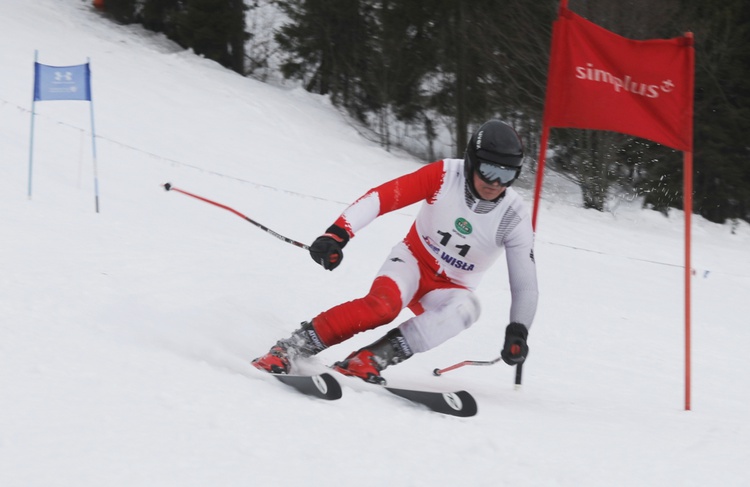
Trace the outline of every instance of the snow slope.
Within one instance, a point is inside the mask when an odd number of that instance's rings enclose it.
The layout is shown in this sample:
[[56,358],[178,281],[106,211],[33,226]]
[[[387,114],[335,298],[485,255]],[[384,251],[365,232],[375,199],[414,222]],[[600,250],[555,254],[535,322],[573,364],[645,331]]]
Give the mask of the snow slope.
[[[467,359],[488,360],[498,356],[509,305],[507,280],[502,263],[489,274],[479,292],[484,314],[473,327],[449,343],[385,371],[391,384],[469,390],[478,398],[480,413],[469,419],[442,417],[383,394],[347,384],[342,400],[329,403],[298,395],[251,367],[248,361],[322,309],[365,293],[384,256],[409,228],[416,206],[382,217],[349,244],[343,265],[334,272],[323,272],[303,251],[271,237],[231,213],[162,188],[165,182],[231,206],[288,237],[310,243],[354,198],[383,181],[420,167],[421,161],[385,151],[361,138],[324,99],[297,89],[284,89],[243,78],[137,27],[117,26],[102,18],[83,0],[3,0],[0,4],[0,333],[0,484],[4,486],[380,486],[470,485],[475,486],[750,486],[750,366],[750,299],[750,229],[694,220],[692,411],[684,411],[683,228],[679,211],[667,218],[625,202],[614,214],[578,209],[550,175],[540,213],[536,252],[541,288],[540,308],[530,336],[531,351],[521,392],[513,389],[513,369],[504,365],[463,368],[437,378],[430,371]],[[95,214],[88,103],[82,102],[37,102],[32,199],[27,198],[33,50],[46,65],[81,64],[91,57],[101,211]],[[380,336],[387,326],[325,351],[308,367],[323,367]],[[529,182],[519,187],[530,202]]]

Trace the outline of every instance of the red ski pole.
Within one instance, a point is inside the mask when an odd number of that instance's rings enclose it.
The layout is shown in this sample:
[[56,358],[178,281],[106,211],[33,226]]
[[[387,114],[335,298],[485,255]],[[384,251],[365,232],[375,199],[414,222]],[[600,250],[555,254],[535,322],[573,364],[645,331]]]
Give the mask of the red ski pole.
[[479,361],[469,360],[463,361],[448,367],[441,369],[435,368],[432,373],[436,376],[439,376],[446,372],[465,366],[469,365],[482,366],[487,366],[492,365],[500,361],[502,357],[499,357],[490,361]]
[[[466,360],[442,369],[437,368],[432,371],[435,376],[440,376],[444,373],[450,371],[469,365],[480,366],[487,366],[492,365],[503,359],[499,357],[490,361],[482,361]],[[519,391],[522,381],[522,363],[516,366],[515,379],[515,389]]]
[[285,242],[296,246],[309,251],[309,246],[279,234],[265,226],[251,219],[233,208],[227,206],[172,186],[169,182],[163,185],[167,191],[175,191],[208,203],[231,212],[244,219],[269,234]]

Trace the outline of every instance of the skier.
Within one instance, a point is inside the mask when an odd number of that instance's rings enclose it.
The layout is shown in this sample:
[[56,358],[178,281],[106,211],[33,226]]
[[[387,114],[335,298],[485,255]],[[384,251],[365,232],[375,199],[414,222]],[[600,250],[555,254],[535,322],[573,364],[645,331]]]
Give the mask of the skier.
[[394,179],[370,190],[347,208],[329,228],[309,246],[312,259],[327,270],[334,270],[343,260],[342,250],[356,233],[379,216],[420,201],[424,202],[406,237],[394,247],[377,274],[368,295],[333,307],[304,323],[287,338],[279,340],[268,353],[252,361],[255,367],[273,373],[289,373],[293,361],[299,357],[310,357],[361,332],[393,322],[405,306],[416,315],[387,333],[380,339],[334,364],[334,369],[343,374],[358,377],[370,383],[386,384],[381,372],[388,366],[404,361],[414,354],[432,349],[472,325],[480,315],[480,304],[474,292],[485,272],[505,251],[511,292],[510,321],[506,328],[501,357],[509,365],[522,364],[528,353],[527,336],[537,308],[538,292],[533,247],[533,231],[525,203],[510,186],[519,176],[523,163],[523,145],[515,130],[501,121],[489,120],[471,136],[463,159],[446,159],[429,164],[412,173]]

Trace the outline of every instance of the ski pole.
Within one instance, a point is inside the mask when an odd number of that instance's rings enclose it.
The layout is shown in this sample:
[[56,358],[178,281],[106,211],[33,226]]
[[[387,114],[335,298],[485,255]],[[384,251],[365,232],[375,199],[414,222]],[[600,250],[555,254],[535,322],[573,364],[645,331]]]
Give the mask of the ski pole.
[[522,371],[523,363],[519,363],[516,367],[515,381],[515,385],[514,386],[515,390],[519,390],[521,389],[522,381]]
[[485,366],[493,365],[501,360],[501,357],[499,357],[490,361],[481,361],[469,360],[463,361],[448,367],[441,369],[436,368],[432,371],[435,376],[439,376],[446,372],[468,365]]
[[[503,358],[499,357],[490,361],[482,361],[466,360],[442,369],[437,368],[432,371],[435,376],[440,376],[444,373],[467,365],[484,366],[492,365],[500,361]],[[520,390],[522,382],[522,369],[523,363],[516,365],[515,380],[515,389]]]
[[253,220],[236,210],[230,207],[180,189],[173,186],[169,182],[163,185],[166,191],[175,191],[227,210],[237,215],[269,234],[285,242],[306,250],[309,250],[309,246],[279,234],[265,226]]

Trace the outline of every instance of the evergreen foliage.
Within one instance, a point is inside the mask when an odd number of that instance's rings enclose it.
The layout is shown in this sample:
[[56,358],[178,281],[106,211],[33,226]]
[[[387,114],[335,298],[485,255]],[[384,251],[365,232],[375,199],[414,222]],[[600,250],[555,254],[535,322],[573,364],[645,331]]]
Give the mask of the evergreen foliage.
[[141,23],[148,29],[163,33],[183,47],[192,49],[197,53],[215,61],[239,73],[244,74],[245,43],[250,37],[245,30],[245,13],[249,8],[243,0],[105,0],[105,10],[117,21],[123,23]]
[[[374,131],[383,147],[390,148],[396,127],[421,130],[432,160],[432,143],[439,128],[447,128],[454,139],[455,156],[462,156],[469,133],[479,124],[494,116],[510,123],[519,131],[532,158],[538,155],[552,24],[557,14],[558,0],[473,0],[267,0],[283,11],[289,20],[276,31],[276,39],[285,56],[281,69],[285,77],[300,80],[309,91],[325,94]],[[695,33],[696,63],[694,123],[694,210],[709,220],[750,219],[750,1],[726,0],[717,4],[700,0],[596,0],[569,0],[570,9],[613,32],[634,39],[671,38],[690,30]],[[665,213],[671,208],[682,208],[682,154],[669,148],[621,134],[582,130],[554,129],[549,140],[556,156],[550,161],[581,186],[585,206],[603,212],[617,191],[643,196],[645,204]],[[138,22],[240,73],[245,73],[245,13],[248,7],[243,0],[106,0],[107,11],[120,23]]]
[[[694,123],[694,211],[711,221],[721,223],[729,219],[743,219],[750,222],[750,121],[750,4],[744,0],[728,0],[718,5],[694,0],[683,0],[680,4],[681,13],[675,21],[688,30],[694,32],[696,56]],[[646,168],[648,175],[639,187],[646,195],[646,203],[664,212],[668,207],[682,208],[682,159],[673,154],[668,157],[659,157],[651,167]]]
[[134,23],[136,16],[136,7],[137,2],[134,0],[107,0],[105,3],[105,8],[115,21],[124,24]]
[[[523,8],[523,0],[478,0],[470,3],[454,0],[279,0],[275,3],[286,12],[291,21],[278,32],[277,40],[289,55],[282,68],[285,76],[302,80],[310,91],[329,95],[361,120],[366,121],[374,114],[382,141],[388,146],[388,117],[405,122],[420,121],[426,125],[427,138],[432,135],[428,121],[435,113],[456,120],[452,125],[457,155],[461,155],[473,126],[501,113],[507,121],[516,121],[517,128],[529,138],[535,133],[523,128],[536,126],[529,120],[541,118],[546,62],[551,22],[554,17],[556,1],[544,0]],[[513,46],[515,40],[532,37],[527,34],[533,27],[539,32],[527,45],[535,48]]]

